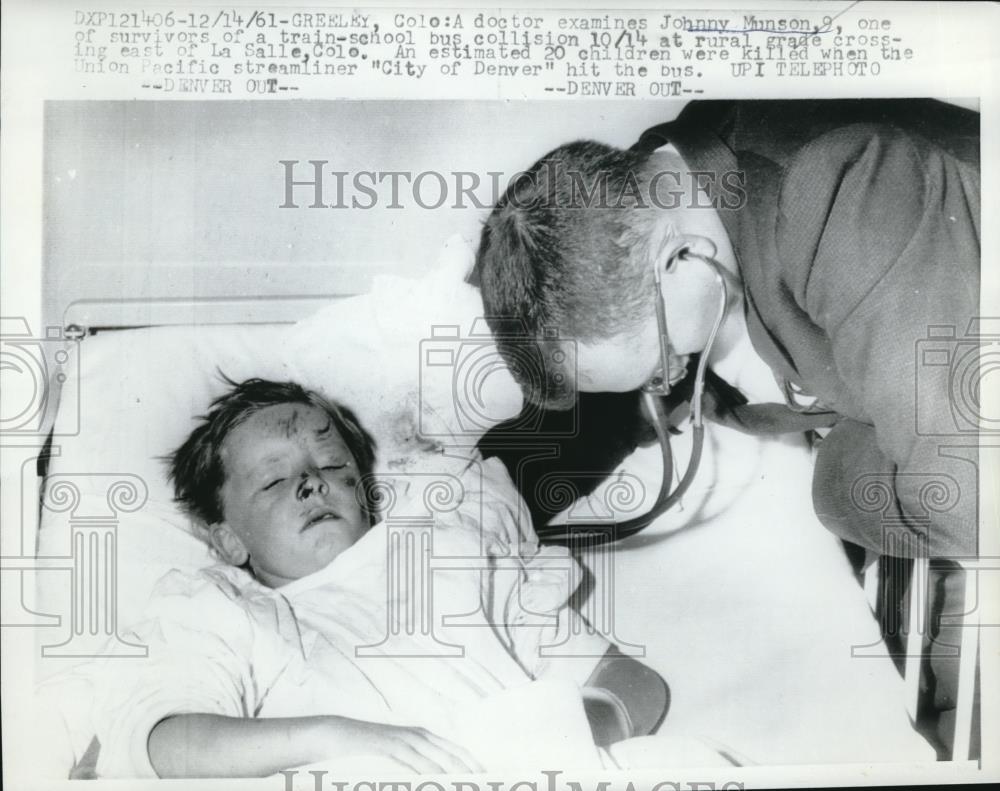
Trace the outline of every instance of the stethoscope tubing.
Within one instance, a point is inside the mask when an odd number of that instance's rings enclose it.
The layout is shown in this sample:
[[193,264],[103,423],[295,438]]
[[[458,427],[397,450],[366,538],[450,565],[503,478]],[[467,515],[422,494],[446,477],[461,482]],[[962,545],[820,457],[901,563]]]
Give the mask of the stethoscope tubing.
[[637,534],[680,501],[689,488],[699,468],[704,444],[704,430],[702,404],[707,362],[725,318],[728,306],[728,290],[722,265],[714,259],[686,250],[683,255],[701,260],[713,268],[716,280],[720,287],[719,302],[716,317],[697,366],[691,402],[692,447],[689,461],[683,477],[672,492],[670,488],[674,472],[673,457],[667,426],[667,418],[660,395],[645,391],[643,395],[661,449],[662,469],[660,488],[656,501],[647,513],[621,522],[614,520],[587,522],[573,522],[555,525],[547,524],[535,530],[543,543],[567,546],[585,545],[590,546],[615,542]]

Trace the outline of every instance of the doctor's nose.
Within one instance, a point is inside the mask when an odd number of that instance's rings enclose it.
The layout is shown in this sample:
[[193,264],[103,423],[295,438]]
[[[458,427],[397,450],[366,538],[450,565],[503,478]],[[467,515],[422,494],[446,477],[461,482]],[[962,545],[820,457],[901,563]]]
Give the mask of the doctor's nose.
[[328,493],[329,487],[318,471],[304,473],[300,482],[297,492],[299,499],[304,500],[317,495],[322,497]]

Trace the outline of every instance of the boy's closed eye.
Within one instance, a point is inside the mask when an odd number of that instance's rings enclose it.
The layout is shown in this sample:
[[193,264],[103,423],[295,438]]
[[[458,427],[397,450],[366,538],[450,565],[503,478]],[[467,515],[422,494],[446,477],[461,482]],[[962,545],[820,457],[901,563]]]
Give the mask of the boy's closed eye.
[[[335,471],[345,469],[350,466],[349,462],[343,462],[325,465],[320,469],[323,471]],[[267,482],[261,489],[261,491],[268,491],[285,481],[287,478],[281,477]]]

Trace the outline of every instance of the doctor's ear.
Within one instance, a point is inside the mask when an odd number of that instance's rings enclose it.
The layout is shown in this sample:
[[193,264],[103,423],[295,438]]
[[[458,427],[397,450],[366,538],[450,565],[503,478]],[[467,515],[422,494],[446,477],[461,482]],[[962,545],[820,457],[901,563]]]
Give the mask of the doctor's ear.
[[243,542],[231,527],[225,522],[219,522],[210,526],[209,533],[212,546],[225,562],[241,568],[249,559],[249,554]]

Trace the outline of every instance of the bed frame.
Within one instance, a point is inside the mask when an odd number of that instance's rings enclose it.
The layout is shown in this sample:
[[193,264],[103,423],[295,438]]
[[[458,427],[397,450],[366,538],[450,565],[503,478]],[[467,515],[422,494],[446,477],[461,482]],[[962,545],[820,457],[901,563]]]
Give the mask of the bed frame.
[[127,299],[113,301],[83,300],[72,303],[65,310],[61,322],[67,337],[80,338],[93,332],[147,326],[222,324],[290,324],[336,300],[360,294],[363,290],[346,287],[338,292],[316,295],[301,295],[277,297],[242,297],[193,299],[171,298],[153,300]]
[[[67,306],[62,318],[62,336],[67,344],[80,343],[94,333],[139,327],[202,324],[290,324],[333,301],[363,292],[365,288],[347,287],[335,293],[307,296],[97,301],[84,299]],[[71,637],[67,645],[50,647],[61,656],[77,656],[75,643],[93,643],[94,636],[104,641],[117,631],[108,597],[114,595],[115,518],[97,523],[84,520],[73,523],[73,554],[69,557],[37,557],[29,546],[22,547],[19,555],[3,555],[0,565],[5,577],[17,574],[23,587],[25,573],[49,569],[70,570],[79,602],[73,609]],[[881,623],[883,636],[902,638],[902,672],[905,682],[907,712],[914,727],[919,729],[923,703],[920,682],[922,668],[929,655],[927,648],[930,629],[932,560],[925,556],[897,563],[906,565],[902,583],[885,579],[885,563],[871,563],[863,573],[863,584],[873,615]],[[979,723],[976,715],[979,639],[978,574],[996,567],[980,560],[957,561],[964,575],[965,601],[976,603],[962,615],[943,616],[962,626],[955,728],[950,751],[945,757],[954,760],[969,760],[972,754]],[[10,625],[51,625],[56,616],[24,612],[21,621]],[[51,444],[56,408],[48,410],[39,436]],[[57,404],[60,379],[53,374],[49,383],[48,399]],[[868,651],[885,651],[885,645],[853,648],[858,657]],[[40,453],[37,485],[42,485],[46,451]]]
[[[937,568],[955,573],[954,569],[940,567],[933,559],[923,556],[911,560],[887,559],[870,564],[863,574],[863,585],[873,615],[878,621],[885,641],[896,639],[900,644],[899,652],[893,654],[904,677],[906,707],[911,723],[927,737],[933,738],[926,732],[932,723],[925,722],[924,712],[928,710],[927,694],[920,684],[924,664],[930,658],[929,643],[932,628],[931,617],[933,608],[932,571]],[[948,760],[967,760],[980,758],[975,753],[975,736],[980,726],[977,705],[977,677],[979,665],[979,573],[997,567],[978,559],[947,561],[959,568],[963,578],[965,611],[962,615],[940,614],[942,624],[960,626],[959,667],[954,734],[943,756]],[[870,646],[852,648],[855,656],[865,656]]]

